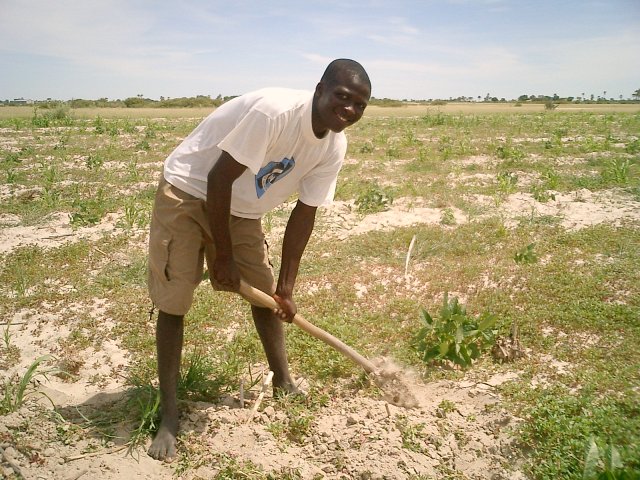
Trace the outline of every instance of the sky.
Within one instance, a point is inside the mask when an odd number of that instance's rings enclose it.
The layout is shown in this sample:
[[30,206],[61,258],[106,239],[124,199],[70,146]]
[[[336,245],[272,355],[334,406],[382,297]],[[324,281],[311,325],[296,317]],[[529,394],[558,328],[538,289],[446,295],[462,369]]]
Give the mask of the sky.
[[401,99],[442,99],[485,96],[514,99],[521,95],[598,96],[629,98],[640,86],[640,0],[326,0],[322,2],[305,0],[0,0],[0,99],[122,99],[142,94],[145,98],[238,95],[258,88],[274,86],[313,90],[329,61],[335,58],[351,58],[361,62],[371,77],[374,97]]

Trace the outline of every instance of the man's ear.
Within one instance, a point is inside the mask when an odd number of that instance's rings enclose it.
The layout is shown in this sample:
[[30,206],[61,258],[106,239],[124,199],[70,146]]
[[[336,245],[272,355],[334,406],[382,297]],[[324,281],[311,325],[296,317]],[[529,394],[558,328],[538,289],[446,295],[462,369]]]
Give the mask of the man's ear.
[[315,94],[316,96],[320,96],[322,93],[324,86],[322,81],[320,81],[316,86],[315,90]]

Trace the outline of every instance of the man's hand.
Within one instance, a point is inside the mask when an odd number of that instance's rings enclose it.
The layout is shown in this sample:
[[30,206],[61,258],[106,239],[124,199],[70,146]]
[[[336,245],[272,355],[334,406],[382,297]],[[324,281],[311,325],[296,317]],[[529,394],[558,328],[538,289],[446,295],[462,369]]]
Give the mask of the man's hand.
[[297,307],[294,301],[290,296],[280,295],[276,293],[273,297],[277,304],[279,308],[274,309],[275,316],[281,320],[291,323],[293,319],[297,312]]
[[213,272],[211,277],[212,285],[218,290],[225,291],[238,292],[240,285],[240,273],[236,264],[232,257],[224,257],[222,258],[216,257],[213,267]]

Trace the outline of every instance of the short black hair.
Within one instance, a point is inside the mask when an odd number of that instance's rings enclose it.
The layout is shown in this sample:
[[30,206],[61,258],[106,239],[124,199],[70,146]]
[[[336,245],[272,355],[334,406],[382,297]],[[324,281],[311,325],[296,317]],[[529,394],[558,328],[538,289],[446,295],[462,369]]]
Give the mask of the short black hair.
[[321,82],[331,85],[336,83],[338,75],[345,71],[368,85],[370,92],[371,90],[371,82],[367,73],[363,66],[355,60],[347,59],[335,59],[327,67],[321,78]]

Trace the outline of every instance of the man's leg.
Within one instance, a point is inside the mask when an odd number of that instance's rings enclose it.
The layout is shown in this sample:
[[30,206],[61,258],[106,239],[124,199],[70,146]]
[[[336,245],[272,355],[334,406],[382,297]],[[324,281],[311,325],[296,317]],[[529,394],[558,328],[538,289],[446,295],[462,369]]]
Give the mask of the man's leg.
[[156,336],[158,367],[161,407],[161,423],[158,431],[148,451],[149,455],[155,459],[169,461],[173,460],[176,454],[176,440],[178,429],[177,389],[180,367],[184,327],[184,317],[173,315],[160,311],[158,316]]
[[273,383],[274,391],[280,390],[286,393],[297,393],[299,392],[292,379],[289,372],[287,356],[285,345],[285,338],[283,325],[282,321],[275,317],[271,309],[258,307],[252,305],[252,313],[255,326],[261,340],[268,362],[270,369],[274,372]]

